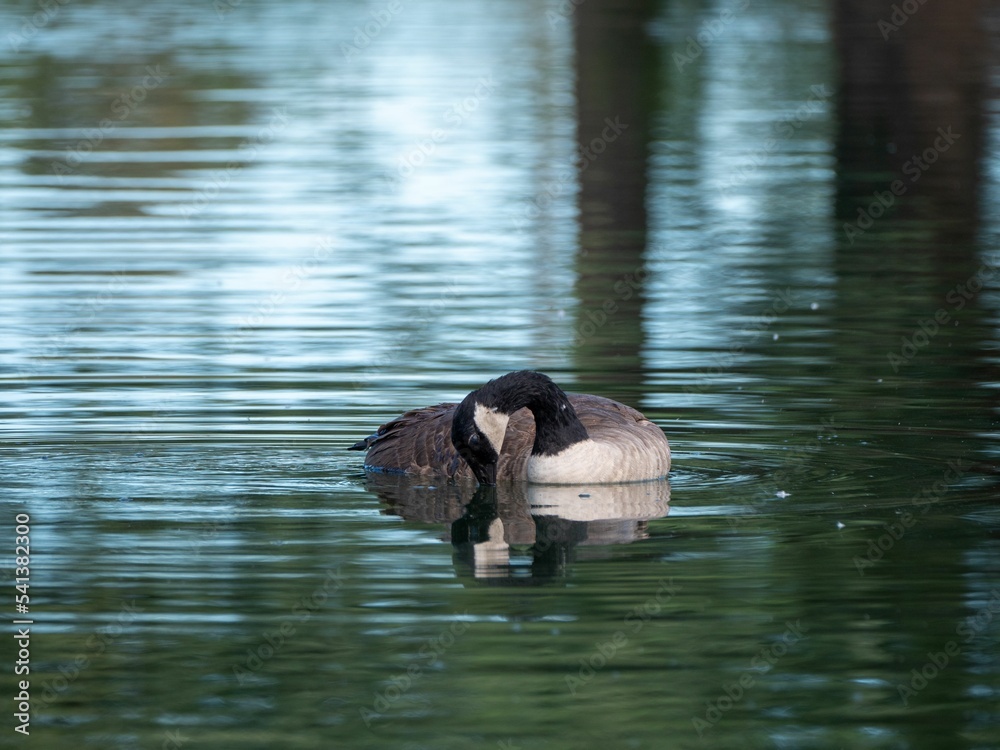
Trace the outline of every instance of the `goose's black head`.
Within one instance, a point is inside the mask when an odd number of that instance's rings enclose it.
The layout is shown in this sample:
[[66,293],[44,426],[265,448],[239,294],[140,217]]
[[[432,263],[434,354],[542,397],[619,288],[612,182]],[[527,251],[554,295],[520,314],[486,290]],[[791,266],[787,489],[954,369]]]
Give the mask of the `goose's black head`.
[[509,416],[495,407],[488,406],[478,400],[480,392],[475,390],[467,396],[457,408],[452,423],[452,441],[459,454],[469,465],[480,485],[496,485],[497,467]]
[[480,484],[495,485],[497,468],[510,415],[523,407],[530,409],[535,417],[535,439],[531,454],[544,455],[555,454],[569,446],[588,437],[565,393],[546,375],[531,371],[516,371],[492,380],[468,395],[457,408],[452,425],[452,441],[461,456],[467,461]]

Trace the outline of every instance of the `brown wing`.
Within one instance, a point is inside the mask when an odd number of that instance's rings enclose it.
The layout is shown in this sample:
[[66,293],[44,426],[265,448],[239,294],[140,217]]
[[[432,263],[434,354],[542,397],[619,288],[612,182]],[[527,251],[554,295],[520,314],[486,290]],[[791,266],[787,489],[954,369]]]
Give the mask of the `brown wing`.
[[[457,404],[445,403],[408,412],[380,427],[374,434],[354,445],[352,449],[367,451],[364,468],[398,473],[436,475],[451,478],[474,478],[465,461],[460,458],[451,441],[451,423]],[[666,439],[661,430],[636,410],[612,400],[592,395],[568,394],[581,421],[595,440],[614,442],[633,442],[648,450],[651,442],[659,446],[669,455]],[[500,456],[497,473],[498,479],[525,479],[536,426],[531,412],[524,407],[511,415]]]
[[568,394],[569,399],[581,421],[591,434],[592,438],[600,440],[603,433],[609,430],[632,430],[636,428],[645,429],[645,425],[657,426],[651,422],[640,412],[633,408],[610,399],[598,396],[586,394]]
[[362,450],[368,448],[364,468],[393,472],[412,474],[432,474],[452,477],[473,476],[465,461],[461,460],[451,441],[451,427],[453,415],[457,405],[453,403],[444,403],[407,412],[395,419],[379,427],[375,433],[351,448]]
[[[367,450],[365,469],[398,473],[441,476],[449,478],[474,478],[471,470],[455,449],[451,440],[451,426],[456,404],[445,403],[408,412],[378,428],[375,433],[352,446],[351,450]],[[499,479],[524,478],[526,474],[526,465],[534,437],[534,420],[529,410],[523,408],[511,416],[498,466],[497,475]]]
[[592,439],[599,442],[620,445],[631,445],[633,450],[654,455],[658,464],[665,467],[664,472],[669,471],[670,461],[670,450],[668,441],[662,429],[635,409],[610,399],[592,395],[570,394],[569,398],[581,421],[587,429]]

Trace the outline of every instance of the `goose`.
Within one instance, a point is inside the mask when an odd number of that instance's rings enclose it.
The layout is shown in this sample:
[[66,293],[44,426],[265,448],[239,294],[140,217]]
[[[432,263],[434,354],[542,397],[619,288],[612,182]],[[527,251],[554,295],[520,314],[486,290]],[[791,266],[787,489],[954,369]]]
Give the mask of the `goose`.
[[664,478],[670,468],[670,447],[662,430],[633,408],[600,396],[564,393],[546,374],[525,370],[504,374],[468,394],[460,404],[445,403],[409,411],[379,427],[377,431],[349,448],[367,451],[364,468],[370,471],[436,476],[451,479],[473,477],[482,485],[495,485],[498,480],[520,480],[541,484],[620,483]]

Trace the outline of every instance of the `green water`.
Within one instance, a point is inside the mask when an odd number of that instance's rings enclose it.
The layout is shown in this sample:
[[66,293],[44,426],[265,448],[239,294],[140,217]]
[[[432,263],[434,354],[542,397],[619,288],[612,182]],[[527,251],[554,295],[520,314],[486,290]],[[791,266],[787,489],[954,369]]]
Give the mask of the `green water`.
[[[760,1],[715,3],[585,0],[570,21],[558,3],[417,2],[55,3],[0,3],[0,450],[6,633],[30,623],[30,674],[18,676],[15,638],[0,653],[1,747],[193,748],[985,748],[1000,747],[1000,514],[997,503],[1000,288],[996,13],[965,3],[925,4],[892,31],[890,3]],[[546,371],[568,390],[597,393],[638,407],[666,431],[675,457],[668,483],[564,493],[503,485],[493,494],[435,481],[365,476],[349,445],[405,409],[459,398],[491,377],[523,367]],[[30,611],[14,611],[18,514],[30,525]],[[21,678],[30,680],[30,736],[17,734],[12,710]]]

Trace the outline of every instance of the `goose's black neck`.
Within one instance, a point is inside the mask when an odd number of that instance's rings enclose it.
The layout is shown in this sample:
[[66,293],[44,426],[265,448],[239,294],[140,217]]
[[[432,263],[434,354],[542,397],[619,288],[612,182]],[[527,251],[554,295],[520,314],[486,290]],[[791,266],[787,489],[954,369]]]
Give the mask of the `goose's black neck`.
[[535,436],[532,455],[554,455],[566,448],[589,437],[585,427],[580,421],[566,394],[546,375],[532,371],[516,371],[491,381],[478,390],[476,400],[480,403],[509,415],[526,406],[533,414],[535,421]]

